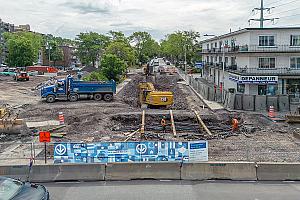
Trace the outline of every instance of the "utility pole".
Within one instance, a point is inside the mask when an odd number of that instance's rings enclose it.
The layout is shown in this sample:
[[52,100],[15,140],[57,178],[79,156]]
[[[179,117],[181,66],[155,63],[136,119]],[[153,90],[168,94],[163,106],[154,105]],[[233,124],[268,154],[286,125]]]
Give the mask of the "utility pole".
[[264,18],[264,12],[266,11],[270,12],[271,8],[272,9],[276,7],[264,7],[264,2],[265,1],[261,0],[261,6],[259,8],[255,8],[251,11],[253,12],[257,10],[260,11],[260,18],[258,19],[249,19],[248,22],[250,23],[252,21],[259,21],[260,23],[260,28],[264,28],[264,21],[272,21],[274,23],[275,20],[280,18]]

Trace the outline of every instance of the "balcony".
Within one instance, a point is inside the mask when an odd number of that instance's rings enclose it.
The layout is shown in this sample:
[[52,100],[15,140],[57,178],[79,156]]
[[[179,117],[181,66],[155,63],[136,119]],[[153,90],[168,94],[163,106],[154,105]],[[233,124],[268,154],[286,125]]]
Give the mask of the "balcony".
[[[226,71],[237,74],[242,75],[250,75],[248,76],[254,75],[252,76],[259,75],[264,75],[269,76],[271,75],[276,76],[281,75],[281,76],[285,75],[290,76],[300,76],[300,68],[294,68],[284,67],[261,69],[263,68],[238,68],[238,66],[234,64],[232,65],[226,65],[224,69]],[[223,70],[223,64],[221,63],[205,63],[205,66],[216,69]]]
[[236,74],[245,75],[256,75],[277,76],[279,75],[284,76],[282,75],[292,76],[296,75],[299,76],[300,74],[300,68],[292,68],[282,67],[280,68],[267,69],[255,68],[244,68],[232,69],[226,68],[226,71],[231,72]]
[[273,46],[269,46],[249,45],[244,45],[242,46],[237,46],[225,48],[221,48],[205,49],[202,50],[202,54],[214,54],[223,53],[225,49],[225,53],[227,54],[228,53],[284,53],[288,52],[295,53],[300,53],[300,46],[280,45]]

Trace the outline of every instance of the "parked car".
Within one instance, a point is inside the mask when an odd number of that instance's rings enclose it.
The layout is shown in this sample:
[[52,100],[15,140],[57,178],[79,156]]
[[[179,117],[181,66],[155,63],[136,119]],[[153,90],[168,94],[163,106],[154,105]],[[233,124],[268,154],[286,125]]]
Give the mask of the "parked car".
[[0,75],[7,76],[14,76],[16,74],[15,70],[16,72],[16,68],[8,68],[4,69],[1,73],[0,71]]
[[0,177],[0,199],[3,200],[49,200],[49,193],[45,187],[46,186],[35,184],[33,184],[29,182],[24,182],[17,180],[9,178],[4,177]]

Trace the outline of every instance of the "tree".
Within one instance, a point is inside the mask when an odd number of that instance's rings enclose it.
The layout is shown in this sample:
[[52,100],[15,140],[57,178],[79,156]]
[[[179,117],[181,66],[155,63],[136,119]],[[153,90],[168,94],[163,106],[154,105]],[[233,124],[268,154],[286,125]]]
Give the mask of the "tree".
[[110,80],[114,80],[118,82],[120,80],[120,76],[124,73],[126,69],[126,65],[124,61],[119,58],[115,55],[109,54],[105,54],[101,62],[101,69],[104,76],[106,77]]
[[[52,40],[48,41],[48,42],[50,49],[50,60],[54,62],[53,65],[56,66],[56,62],[59,61],[63,60],[64,57],[62,49],[59,47],[58,42],[54,40]],[[49,55],[49,48],[46,47],[45,49],[46,55]],[[50,66],[50,63],[49,64]]]
[[[3,35],[8,46],[8,63],[13,64],[12,66],[19,66],[17,65],[25,66],[24,63],[28,65],[32,65],[34,63],[38,60],[38,55],[42,45],[42,37],[40,34],[28,32],[19,32],[15,33],[4,33]],[[23,44],[27,44],[27,47],[24,47]],[[20,44],[21,46],[16,45],[16,44]],[[20,60],[24,59],[24,61],[23,62]]]
[[200,35],[198,32],[190,31],[185,31],[183,32],[179,31],[177,32],[176,32],[166,36],[166,39],[161,41],[161,49],[163,54],[167,57],[174,62],[176,62],[184,60],[185,52],[187,56],[187,62],[190,63],[197,61],[200,57],[199,51],[200,52],[201,50],[199,41]]
[[122,40],[117,40],[112,42],[108,45],[108,46],[106,50],[106,54],[111,54],[116,56],[120,59],[126,62],[127,67],[132,67],[135,61],[135,53],[133,48],[128,44]]
[[152,57],[159,54],[159,44],[156,42],[155,41],[149,33],[145,32],[135,32],[129,37],[131,42],[135,48],[138,60],[138,61],[140,64],[145,63]]
[[35,52],[31,42],[29,39],[22,37],[16,37],[18,38],[8,40],[8,52],[9,50],[8,59],[8,65],[11,66],[29,66],[33,64],[35,60]]
[[109,34],[108,32],[111,42],[112,42],[116,41],[125,43],[129,45],[129,39],[124,35],[125,34],[119,31],[109,31]]
[[105,47],[108,45],[109,41],[109,37],[104,35],[93,32],[88,32],[90,33],[81,33],[77,36],[76,40],[78,44],[78,49],[77,53],[79,57],[84,64],[88,65],[92,64],[93,67],[95,67],[96,61],[99,61],[100,57],[103,55]]

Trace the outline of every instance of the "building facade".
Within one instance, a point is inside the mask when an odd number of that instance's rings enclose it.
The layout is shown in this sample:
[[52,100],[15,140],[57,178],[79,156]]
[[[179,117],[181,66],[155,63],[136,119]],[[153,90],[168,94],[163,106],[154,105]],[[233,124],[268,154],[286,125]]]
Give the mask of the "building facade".
[[291,94],[300,95],[300,27],[298,28],[248,28],[226,34],[202,41],[202,56],[205,65],[203,75],[207,80],[218,86],[222,87],[226,90],[230,90],[238,93],[254,95],[270,95]]

